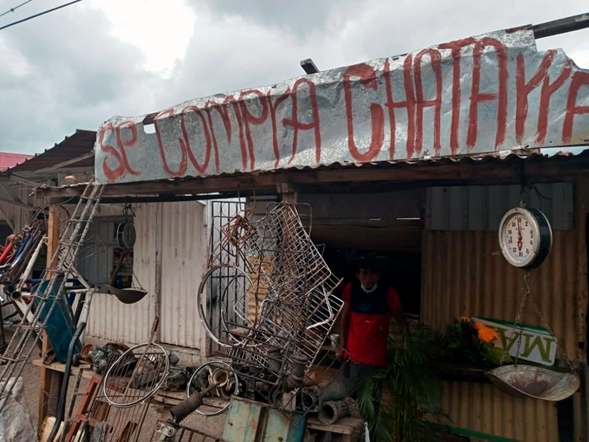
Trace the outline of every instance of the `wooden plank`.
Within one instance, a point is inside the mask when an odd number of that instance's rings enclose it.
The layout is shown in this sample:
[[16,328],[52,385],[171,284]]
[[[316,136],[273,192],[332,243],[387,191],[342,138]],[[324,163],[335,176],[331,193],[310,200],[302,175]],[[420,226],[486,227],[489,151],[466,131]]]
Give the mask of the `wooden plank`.
[[[397,183],[410,182],[415,185],[421,183],[458,182],[463,183],[470,181],[481,184],[501,183],[518,184],[523,174],[533,182],[550,181],[572,181],[576,177],[584,175],[589,165],[589,159],[584,157],[564,159],[557,157],[551,160],[520,160],[505,162],[486,162],[478,164],[467,163],[433,164],[396,164],[389,167],[367,166],[360,167],[291,170],[283,170],[253,174],[245,173],[182,180],[116,184],[105,186],[104,196],[113,195],[130,195],[179,194],[241,191],[245,192],[268,190],[276,191],[276,184],[287,183],[294,185],[323,185],[327,183],[343,183],[380,182]],[[61,188],[47,187],[38,189],[38,193],[48,197],[76,196],[82,193],[85,184]]]
[[0,180],[0,187],[3,187],[2,188],[12,201],[19,203],[22,203],[20,196],[16,190],[11,186],[9,185],[7,180],[1,179]]
[[[41,359],[37,359],[32,361],[32,365],[44,368],[55,372],[64,373],[65,371],[65,364],[60,363],[56,362],[49,364],[44,364]],[[79,367],[72,366],[71,371],[71,375],[77,375],[80,370],[83,369],[82,377],[86,379],[91,379],[96,375],[91,370],[91,364],[81,364]]]
[[307,418],[307,428],[310,429],[339,434],[351,434],[362,429],[363,424],[363,420],[358,418],[346,417],[341,418],[334,424],[329,425],[323,423],[316,417],[312,416]]
[[0,197],[0,202],[16,206],[23,209],[31,211],[36,211],[37,209],[32,206],[25,204],[21,202],[14,201],[10,199]]
[[[42,365],[40,380],[38,423],[38,431],[41,430],[45,418],[49,415],[55,415],[57,404],[51,402],[53,390],[57,396],[61,388],[61,383],[63,382],[64,374],[47,368]],[[59,214],[62,209],[57,206],[51,206],[49,210],[47,241],[47,266],[50,267],[52,263],[52,258],[58,248],[59,240]],[[47,334],[43,331],[42,350],[42,356],[44,358],[50,348],[49,338]]]

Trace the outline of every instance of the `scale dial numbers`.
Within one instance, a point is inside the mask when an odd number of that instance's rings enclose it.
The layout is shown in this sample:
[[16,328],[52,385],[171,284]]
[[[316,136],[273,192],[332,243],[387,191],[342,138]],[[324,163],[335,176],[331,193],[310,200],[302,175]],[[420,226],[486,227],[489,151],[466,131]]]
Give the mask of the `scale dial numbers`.
[[511,265],[521,268],[530,268],[537,267],[546,257],[551,247],[552,241],[552,234],[549,222],[543,213],[534,209],[515,208],[506,213],[502,220],[499,232],[499,240],[504,257]]
[[528,260],[535,249],[535,244],[534,229],[531,227],[530,222],[523,214],[516,214],[507,221],[507,227],[504,232],[504,241],[509,249],[509,252],[513,259],[519,261],[523,261]]

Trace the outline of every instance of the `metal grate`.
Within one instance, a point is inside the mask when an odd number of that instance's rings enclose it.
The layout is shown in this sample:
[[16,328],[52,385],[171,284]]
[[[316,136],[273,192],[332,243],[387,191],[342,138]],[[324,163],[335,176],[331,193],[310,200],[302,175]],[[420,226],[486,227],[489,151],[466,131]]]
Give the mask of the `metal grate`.
[[[284,390],[285,381],[295,366],[303,363],[305,375],[320,350],[343,306],[343,301],[332,294],[340,282],[331,272],[319,251],[313,243],[295,205],[282,203],[275,206],[262,218],[253,223],[241,215],[236,215],[218,229],[221,233],[219,243],[211,249],[211,271],[227,272],[233,280],[226,283],[225,289],[213,283],[217,298],[226,310],[221,311],[217,322],[204,324],[212,337],[222,348],[221,354],[238,374],[255,385],[255,389],[269,394],[273,391]],[[228,295],[226,287],[239,277],[240,281]]]

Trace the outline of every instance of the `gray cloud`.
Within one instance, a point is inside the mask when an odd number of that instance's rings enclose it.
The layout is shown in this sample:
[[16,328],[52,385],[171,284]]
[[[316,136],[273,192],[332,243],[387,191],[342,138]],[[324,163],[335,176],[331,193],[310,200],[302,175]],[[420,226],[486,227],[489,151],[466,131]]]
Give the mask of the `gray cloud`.
[[[467,36],[528,23],[537,23],[582,12],[576,0],[563,0],[556,3],[545,0],[478,2],[463,0],[435,1],[431,0],[395,1],[308,0],[277,2],[269,0],[240,1],[186,0],[197,14],[194,32],[183,60],[176,63],[170,78],[165,79],[143,69],[144,57],[140,50],[109,35],[111,28],[107,18],[96,9],[74,6],[45,17],[0,32],[0,104],[0,150],[35,152],[51,146],[78,128],[95,129],[105,120],[115,115],[139,115],[162,109],[193,98],[269,84],[303,74],[299,64],[300,59],[312,57],[321,70],[405,52]],[[539,48],[562,47],[569,53],[588,53],[589,30],[538,41]],[[43,8],[59,4],[58,0],[43,3]]]

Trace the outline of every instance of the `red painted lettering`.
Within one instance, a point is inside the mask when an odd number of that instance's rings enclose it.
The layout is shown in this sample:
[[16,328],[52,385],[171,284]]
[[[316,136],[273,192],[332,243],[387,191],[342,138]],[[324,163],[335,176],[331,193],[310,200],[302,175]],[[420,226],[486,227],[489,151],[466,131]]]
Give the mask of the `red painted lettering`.
[[[435,155],[439,156],[441,145],[440,141],[441,121],[442,87],[442,81],[441,58],[440,52],[434,49],[426,49],[419,52],[415,58],[415,62],[414,73],[417,103],[415,149],[418,155],[421,154],[423,139],[423,123],[424,109],[427,107],[434,107],[435,112],[434,119],[434,147]],[[434,99],[426,101],[423,96],[423,82],[421,72],[421,65],[422,59],[425,55],[429,56],[431,64],[436,80],[436,94]]]
[[563,132],[562,141],[565,143],[569,143],[572,139],[572,135],[575,115],[585,114],[589,114],[589,106],[578,106],[577,103],[578,92],[581,87],[589,87],[589,72],[578,71],[574,73],[571,82],[568,93],[566,114],[563,127]]
[[[261,125],[266,121],[268,114],[268,107],[265,95],[257,90],[250,90],[244,91],[240,94],[240,101],[239,101],[243,123],[249,155],[250,163],[250,170],[255,170],[255,161],[254,144],[251,132],[250,124],[257,125]],[[259,116],[252,114],[247,107],[247,102],[244,97],[251,94],[254,94],[259,98],[253,102],[259,102],[261,107],[260,114]]]
[[[199,174],[205,174],[210,161],[212,146],[212,142],[207,123],[200,109],[196,106],[191,105],[184,108],[181,113],[181,125],[186,151],[193,165]],[[188,110],[200,117],[206,140],[205,156],[202,166],[197,160],[192,151],[190,143],[190,139],[186,125],[186,119],[185,117]]]
[[161,132],[159,119],[164,116],[173,117],[173,109],[160,112],[155,118],[154,122],[160,155],[163,165],[164,171],[169,175],[173,177],[179,177],[185,175],[187,168],[187,159],[186,146],[182,137],[178,137],[180,149],[180,163],[177,171],[172,170],[169,166],[167,158],[167,151],[169,148],[164,146]]
[[474,44],[476,40],[473,38],[468,38],[440,45],[439,46],[440,49],[450,49],[453,60],[452,100],[452,114],[450,140],[451,153],[454,155],[458,152],[459,140],[458,136],[459,132],[459,128],[461,103],[461,87],[460,83],[461,77],[461,52],[462,48]]
[[[112,145],[105,144],[104,139],[105,134],[107,131],[116,132],[112,124],[113,123],[107,123],[99,129],[98,138],[100,150],[109,154],[112,157],[107,157],[103,159],[102,164],[103,171],[106,178],[111,183],[122,177],[125,171],[123,160],[118,151]],[[108,158],[114,158],[118,165],[113,169],[108,164]]]
[[[134,146],[137,140],[137,128],[135,123],[131,121],[124,121],[116,126],[115,131],[116,138],[118,147],[119,147],[123,164],[125,171],[133,175],[138,176],[142,174],[140,172],[135,170],[130,166],[126,152],[126,148]],[[130,131],[131,135],[130,139],[126,140],[123,140],[122,133],[122,129],[126,127]]]
[[218,172],[219,168],[219,152],[215,130],[212,118],[212,111],[213,109],[217,111],[221,117],[225,131],[227,142],[231,144],[232,136],[232,132],[231,121],[229,115],[229,104],[232,104],[235,113],[240,135],[240,145],[242,156],[242,166],[245,171],[247,164],[247,153],[242,128],[239,106],[233,96],[227,96],[221,104],[210,101],[205,102],[205,109],[207,113],[211,135],[215,152],[215,165]]
[[275,158],[275,162],[274,167],[278,169],[281,158],[278,142],[277,123],[277,119],[276,112],[281,103],[290,97],[290,88],[287,88],[284,94],[278,96],[274,102],[272,100],[272,89],[267,94],[267,101],[269,106],[272,126],[273,147]]
[[521,146],[525,130],[525,122],[527,118],[528,110],[528,96],[533,90],[539,86],[546,76],[554,58],[555,51],[550,50],[546,53],[536,74],[526,83],[525,64],[524,54],[520,53],[517,57],[516,88],[517,92],[516,109],[516,140]]
[[349,151],[356,161],[370,161],[377,157],[382,147],[384,140],[384,115],[382,107],[376,103],[372,103],[370,107],[372,127],[372,137],[370,145],[367,151],[363,153],[359,151],[354,139],[353,114],[351,79],[353,77],[358,77],[362,85],[366,88],[376,90],[378,87],[376,79],[376,74],[373,68],[365,64],[359,64],[348,68],[345,73],[343,82],[347,115],[348,141]]
[[[477,42],[474,49],[473,62],[473,73],[470,110],[469,113],[469,124],[467,136],[467,146],[470,151],[475,145],[477,141],[478,129],[478,111],[479,103],[488,101],[497,100],[497,127],[495,143],[495,150],[503,143],[505,137],[507,113],[507,81],[508,77],[507,62],[507,52],[505,46],[499,41],[493,38],[486,37]],[[490,47],[494,48],[497,58],[498,66],[498,93],[483,93],[480,91],[481,71],[481,61],[485,47]]]
[[391,131],[389,153],[390,159],[394,159],[396,148],[396,127],[395,108],[405,108],[407,111],[407,138],[406,147],[407,157],[412,158],[414,151],[415,125],[414,119],[415,117],[415,99],[413,86],[413,82],[411,74],[412,62],[412,55],[408,55],[405,59],[404,64],[403,77],[404,75],[405,101],[394,101],[390,68],[390,63],[388,59],[385,61],[384,72],[385,85],[387,101],[385,106],[388,108],[390,131]]
[[[299,130],[314,130],[315,144],[315,154],[316,162],[319,163],[321,158],[321,138],[319,114],[315,86],[313,82],[305,78],[301,78],[295,82],[291,95],[292,97],[292,119],[283,119],[282,121],[285,126],[290,126],[294,128],[293,139],[292,155],[289,161],[290,164],[296,155],[298,146],[298,134]],[[298,98],[297,94],[298,90],[301,85],[306,85],[309,89],[309,96],[312,113],[312,121],[308,123],[303,123],[298,120]]]
[[562,86],[571,73],[572,67],[572,63],[568,59],[562,71],[554,82],[550,83],[549,75],[545,77],[542,87],[539,107],[538,126],[536,140],[538,144],[544,143],[547,132],[551,96]]

